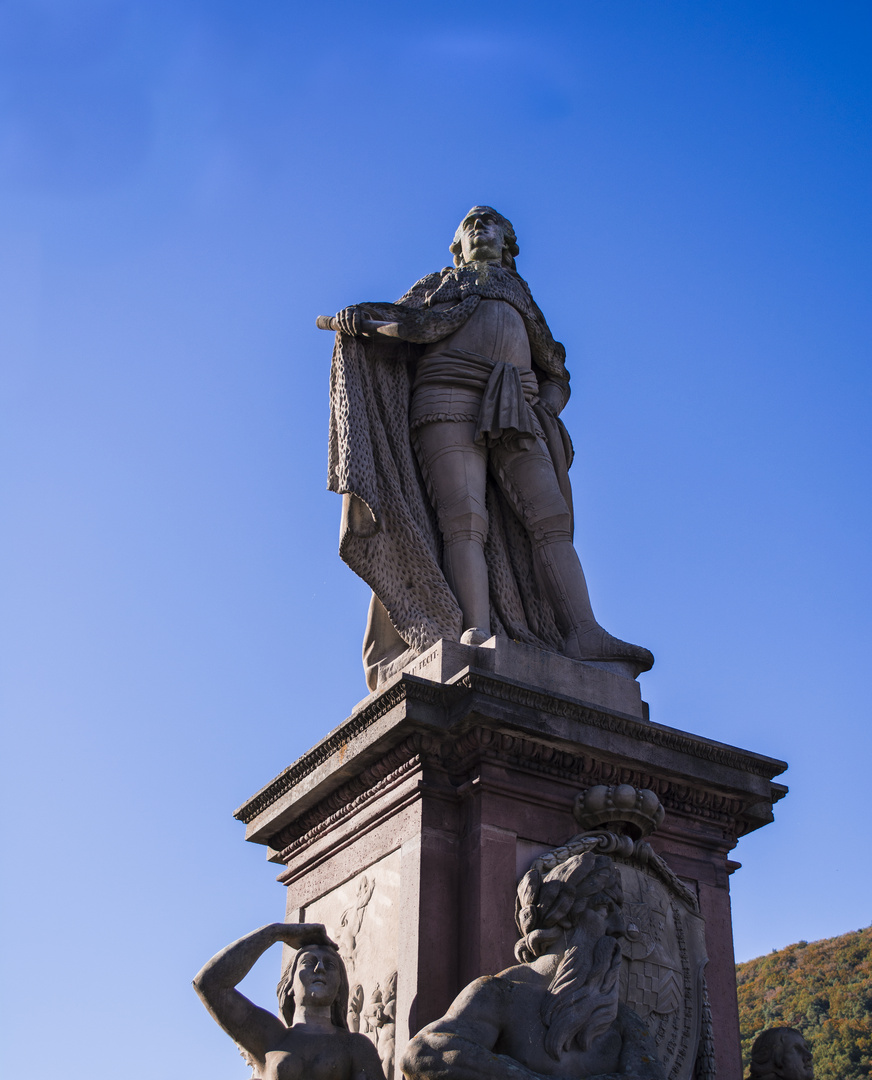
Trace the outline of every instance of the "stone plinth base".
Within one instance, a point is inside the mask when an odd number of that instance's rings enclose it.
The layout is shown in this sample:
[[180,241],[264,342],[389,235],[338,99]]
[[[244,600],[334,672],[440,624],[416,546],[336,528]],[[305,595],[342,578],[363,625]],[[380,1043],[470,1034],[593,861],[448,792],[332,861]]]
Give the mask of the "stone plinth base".
[[728,878],[735,865],[727,857],[740,836],[772,821],[772,805],[787,789],[771,780],[786,768],[785,763],[650,722],[636,683],[602,667],[572,661],[499,638],[482,648],[440,642],[386,686],[364,700],[342,724],[236,811],[249,840],[269,846],[269,859],[284,866],[278,880],[287,886],[287,918],[325,923],[347,959],[351,984],[362,986],[360,1031],[397,970],[396,1037],[398,1054],[421,1026],[441,1016],[461,987],[482,974],[493,974],[514,963],[516,883],[535,857],[579,832],[572,812],[577,793],[598,784],[627,784],[654,790],[668,813],[649,843],[696,895],[706,923],[707,979],[719,1078],[739,1080],[741,1069]]

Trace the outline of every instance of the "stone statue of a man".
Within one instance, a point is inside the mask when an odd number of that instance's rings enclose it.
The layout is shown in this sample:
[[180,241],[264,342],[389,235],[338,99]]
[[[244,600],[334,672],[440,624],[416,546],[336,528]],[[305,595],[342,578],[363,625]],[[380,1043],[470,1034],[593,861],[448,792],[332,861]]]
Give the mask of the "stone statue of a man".
[[749,1080],[813,1080],[813,1064],[811,1052],[801,1033],[796,1029],[788,1027],[776,1027],[764,1031],[756,1038],[752,1048],[749,1075]]
[[543,878],[527,875],[520,884],[516,918],[522,937],[514,951],[523,962],[494,976],[477,979],[460,994],[443,1018],[424,1028],[407,1046],[401,1069],[410,1080],[540,1080],[544,1077],[566,1077],[593,1080],[666,1080],[647,1028],[637,1014],[619,1001],[620,946],[617,939],[624,931],[620,878],[611,859],[591,851],[566,859]]
[[564,347],[554,340],[513,260],[519,249],[511,222],[488,206],[477,206],[462,220],[450,247],[455,264],[417,282],[396,304],[358,303],[318,323],[338,330],[331,377],[330,488],[346,496],[340,554],[374,589],[363,659],[371,688],[441,637],[477,645],[496,633],[580,660],[611,662],[632,678],[653,664],[649,651],[611,637],[596,621],[573,538],[572,496],[567,474],[573,449],[559,416],[570,395]]

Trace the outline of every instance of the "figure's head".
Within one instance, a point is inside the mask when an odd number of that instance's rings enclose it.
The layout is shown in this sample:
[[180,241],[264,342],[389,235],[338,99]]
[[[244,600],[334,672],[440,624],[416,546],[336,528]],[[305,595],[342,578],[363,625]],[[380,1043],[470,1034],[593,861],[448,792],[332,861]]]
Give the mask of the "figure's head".
[[798,1030],[788,1027],[779,1027],[766,1030],[757,1037],[752,1047],[749,1080],[813,1080],[813,1070],[812,1055],[802,1035]]
[[519,251],[514,229],[510,221],[489,206],[477,206],[472,208],[459,225],[450,248],[453,255],[455,267],[474,262],[497,262],[510,269],[515,269],[514,257]]
[[277,992],[280,1012],[288,1027],[292,1025],[296,1006],[330,1006],[333,1025],[347,1029],[347,1015],[349,995],[349,984],[345,966],[336,948],[326,945],[309,945],[299,950],[279,982]]
[[626,929],[621,913],[622,895],[620,878],[612,860],[607,856],[588,851],[559,864],[543,877],[535,869],[527,873],[519,884],[516,902],[516,922],[522,937],[515,949],[518,959],[526,963],[547,952],[596,942],[605,936],[620,937]]
[[526,964],[550,952],[560,957],[541,1009],[541,1018],[546,1028],[545,1050],[558,1061],[575,1046],[584,1051],[614,1024],[618,1011],[621,950],[616,938],[625,932],[621,911],[622,895],[620,877],[610,857],[590,851],[570,856],[564,848],[564,858],[543,875],[544,866],[535,864],[519,883],[515,919],[523,938],[515,946],[516,957]]

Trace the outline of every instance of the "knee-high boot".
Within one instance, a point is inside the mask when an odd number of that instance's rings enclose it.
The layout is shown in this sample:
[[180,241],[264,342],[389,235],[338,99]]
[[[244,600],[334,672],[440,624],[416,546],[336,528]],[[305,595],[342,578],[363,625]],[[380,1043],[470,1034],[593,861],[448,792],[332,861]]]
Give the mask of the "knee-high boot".
[[598,624],[593,614],[585,578],[578,556],[571,541],[567,539],[540,542],[534,546],[537,563],[548,598],[555,612],[558,624],[564,635],[564,653],[573,659],[602,661],[613,660],[629,661],[639,672],[647,670],[653,665],[653,656],[647,649],[620,640],[611,635]]

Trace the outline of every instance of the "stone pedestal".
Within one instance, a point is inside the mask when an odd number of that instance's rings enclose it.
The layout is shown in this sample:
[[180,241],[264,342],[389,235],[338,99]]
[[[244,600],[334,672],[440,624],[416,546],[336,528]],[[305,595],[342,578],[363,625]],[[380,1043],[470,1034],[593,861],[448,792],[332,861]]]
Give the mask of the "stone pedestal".
[[346,958],[351,984],[363,986],[360,1030],[365,1030],[367,1008],[397,970],[396,1035],[398,1053],[422,1026],[442,1015],[458,991],[478,975],[495,973],[513,963],[515,889],[534,858],[579,832],[571,812],[578,792],[599,784],[628,784],[655,791],[666,810],[666,818],[649,843],[696,895],[706,923],[707,979],[718,1073],[721,1080],[740,1080],[741,1068],[728,878],[737,865],[728,858],[739,837],[772,820],[772,806],[787,790],[771,780],[786,768],[786,763],[649,722],[638,684],[602,666],[579,663],[499,638],[478,648],[441,641],[383,688],[366,698],[345,721],[249,800],[235,815],[247,825],[247,839],[268,846],[270,859],[283,867],[278,880],[287,886],[287,919],[324,922]]

